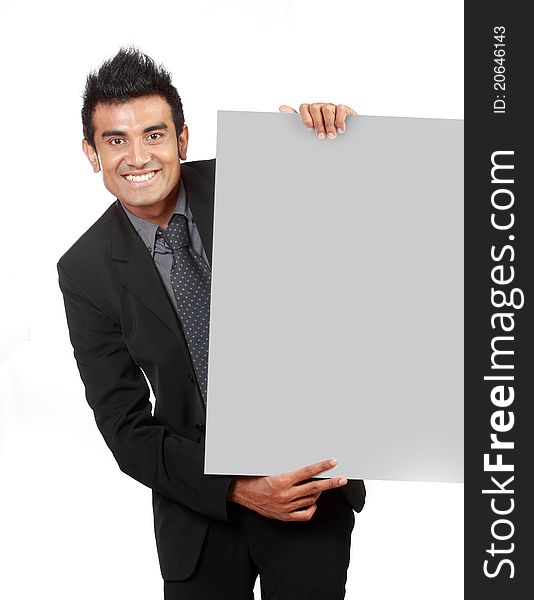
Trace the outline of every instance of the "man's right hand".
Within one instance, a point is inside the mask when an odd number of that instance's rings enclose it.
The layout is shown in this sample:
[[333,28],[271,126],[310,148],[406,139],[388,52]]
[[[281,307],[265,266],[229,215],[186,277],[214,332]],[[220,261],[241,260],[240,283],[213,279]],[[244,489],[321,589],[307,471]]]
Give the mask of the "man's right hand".
[[242,505],[264,516],[284,521],[307,521],[311,519],[317,508],[316,502],[322,492],[331,489],[341,487],[347,483],[347,479],[343,477],[308,481],[313,477],[324,471],[330,469],[338,463],[335,459],[331,459],[303,467],[293,471],[274,476],[252,477],[237,477],[232,480],[228,493],[228,500]]

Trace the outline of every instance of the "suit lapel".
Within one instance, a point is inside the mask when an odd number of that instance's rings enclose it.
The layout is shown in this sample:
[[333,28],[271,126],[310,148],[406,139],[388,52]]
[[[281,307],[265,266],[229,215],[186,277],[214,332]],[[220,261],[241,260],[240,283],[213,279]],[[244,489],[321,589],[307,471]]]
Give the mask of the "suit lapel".
[[112,260],[116,263],[123,263],[119,269],[121,282],[137,299],[149,309],[176,334],[188,356],[186,344],[180,324],[174,309],[168,297],[153,260],[143,242],[128,218],[117,199],[113,216],[112,253]]
[[204,249],[208,258],[210,265],[212,264],[213,213],[214,184],[205,177],[196,169],[187,164],[182,164],[181,171],[181,176],[186,192],[188,203],[192,213],[203,244]]

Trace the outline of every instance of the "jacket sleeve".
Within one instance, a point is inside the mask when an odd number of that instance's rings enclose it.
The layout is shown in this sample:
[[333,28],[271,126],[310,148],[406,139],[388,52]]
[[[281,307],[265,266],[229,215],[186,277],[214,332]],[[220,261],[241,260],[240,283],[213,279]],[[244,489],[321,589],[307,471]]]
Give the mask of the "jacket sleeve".
[[59,283],[63,295],[70,337],[81,378],[85,386],[86,398],[93,412],[98,428],[122,471],[162,495],[204,515],[227,521],[235,515],[235,508],[227,499],[227,493],[232,477],[204,474],[204,448],[200,444],[173,432],[152,415],[149,390],[144,374],[132,358],[126,346],[119,326],[94,305],[83,290],[65,270],[59,261],[58,265]]

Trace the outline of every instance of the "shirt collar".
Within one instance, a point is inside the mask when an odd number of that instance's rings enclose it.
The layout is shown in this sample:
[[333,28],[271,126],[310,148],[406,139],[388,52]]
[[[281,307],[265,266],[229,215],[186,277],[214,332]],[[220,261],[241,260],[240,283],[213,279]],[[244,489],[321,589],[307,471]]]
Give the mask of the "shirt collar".
[[[156,224],[143,219],[132,213],[123,204],[126,214],[152,256],[154,256],[155,249],[156,235],[159,226]],[[183,214],[188,218],[190,217],[190,213],[188,209],[185,188],[181,179],[180,179],[177,199],[173,214]]]

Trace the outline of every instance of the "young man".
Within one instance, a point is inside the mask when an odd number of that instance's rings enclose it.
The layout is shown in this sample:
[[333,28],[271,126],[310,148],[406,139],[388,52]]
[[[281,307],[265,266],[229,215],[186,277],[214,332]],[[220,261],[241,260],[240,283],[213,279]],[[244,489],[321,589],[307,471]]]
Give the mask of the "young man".
[[[102,170],[104,185],[117,200],[58,262],[59,282],[63,293],[70,336],[87,399],[99,428],[121,470],[152,489],[157,546],[166,598],[251,599],[255,579],[260,573],[263,598],[343,598],[355,510],[362,510],[365,494],[364,483],[343,478],[311,479],[334,464],[329,460],[273,477],[238,477],[203,475],[206,404],[211,250],[215,161],[185,163],[188,139],[180,98],[167,72],[135,49],[121,51],[87,79],[82,114],[84,136],[83,149],[96,173]],[[301,120],[322,139],[343,131],[346,114],[356,114],[346,106],[314,104],[300,106]],[[152,414],[147,379],[157,400]]]

